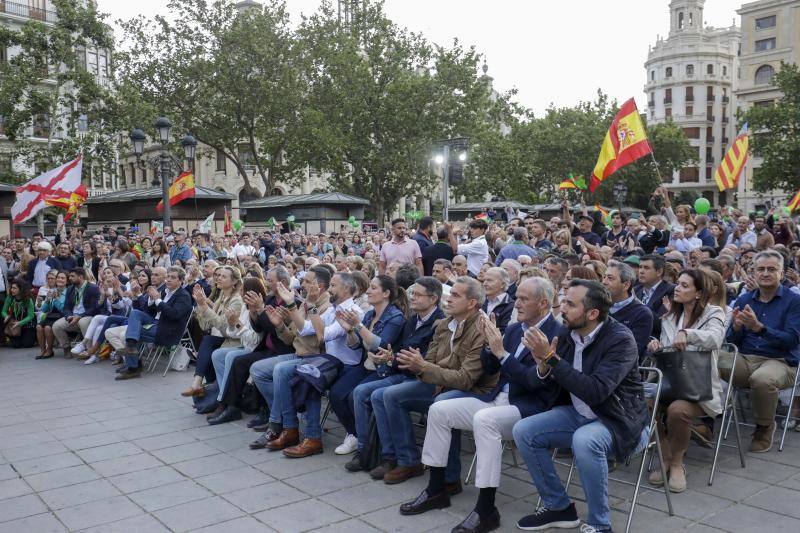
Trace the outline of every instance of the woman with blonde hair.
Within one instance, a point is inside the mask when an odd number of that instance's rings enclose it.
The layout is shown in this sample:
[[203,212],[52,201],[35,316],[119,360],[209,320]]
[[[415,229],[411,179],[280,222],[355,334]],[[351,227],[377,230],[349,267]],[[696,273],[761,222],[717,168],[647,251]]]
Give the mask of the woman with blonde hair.
[[71,349],[71,353],[75,354],[77,359],[85,361],[85,364],[92,364],[98,361],[97,354],[103,341],[100,335],[109,316],[126,316],[129,312],[132,305],[131,299],[125,296],[125,288],[111,268],[107,266],[101,272],[99,305],[103,310],[102,314],[95,315],[92,319],[81,342]]
[[566,229],[562,229],[555,232],[553,236],[556,251],[561,254],[574,254],[575,251],[572,245],[572,237],[570,231]]
[[182,392],[182,396],[204,396],[203,384],[204,378],[207,383],[214,382],[216,378],[211,357],[214,350],[224,346],[239,346],[238,338],[232,338],[226,334],[228,325],[226,310],[240,314],[244,303],[241,293],[242,279],[240,270],[230,265],[226,265],[217,268],[214,272],[215,289],[209,297],[206,296],[201,286],[196,284],[193,289],[193,296],[196,303],[195,314],[201,329],[208,332],[202,339],[198,350],[195,374],[191,386],[186,390]]

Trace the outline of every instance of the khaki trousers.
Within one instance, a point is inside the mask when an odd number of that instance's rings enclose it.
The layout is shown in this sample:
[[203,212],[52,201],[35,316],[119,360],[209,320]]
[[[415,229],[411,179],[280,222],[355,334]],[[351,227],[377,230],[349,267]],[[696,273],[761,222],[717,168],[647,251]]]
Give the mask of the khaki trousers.
[[[761,356],[739,354],[734,372],[733,386],[751,388],[751,402],[756,424],[762,426],[769,426],[774,422],[776,413],[779,391],[791,388],[795,379],[797,369],[789,366],[783,359],[771,358]],[[723,362],[720,366],[720,375],[725,381],[730,381],[731,371],[732,354],[722,352],[720,358]]]
[[[105,334],[105,338],[111,345],[115,350],[120,350],[124,348],[126,344],[126,336],[127,326],[120,326],[116,327],[112,327],[106,330]],[[99,340],[102,342],[102,339]]]
[[62,348],[67,349],[69,346],[68,332],[79,330],[84,337],[93,317],[86,316],[80,318],[77,324],[71,325],[67,322],[66,318],[61,318],[54,323],[52,327],[53,333],[59,344]]

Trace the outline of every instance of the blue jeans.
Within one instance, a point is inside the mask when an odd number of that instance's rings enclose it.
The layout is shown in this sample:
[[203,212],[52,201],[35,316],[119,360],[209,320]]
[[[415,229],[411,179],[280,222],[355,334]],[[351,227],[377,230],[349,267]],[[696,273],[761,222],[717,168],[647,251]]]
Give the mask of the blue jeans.
[[[129,316],[126,332],[126,341],[141,342],[147,343],[155,341],[155,334],[158,326],[158,322],[155,318],[148,314],[137,310],[132,310]],[[138,356],[128,356],[124,356],[125,364],[128,368],[135,369],[139,367],[140,362]],[[144,328],[149,325],[150,327]]]
[[395,385],[377,389],[371,394],[371,399],[382,448],[382,456],[387,458],[394,457],[400,466],[415,466],[421,462],[421,454],[416,443],[410,414],[412,410],[424,414],[433,402],[435,385],[424,383],[416,379],[407,377],[405,381]]
[[280,363],[287,361],[298,361],[301,359],[294,354],[282,354],[255,362],[250,368],[250,374],[256,387],[270,408],[270,421],[280,423],[280,413],[275,409],[274,402],[274,371],[276,366]]
[[220,391],[217,400],[222,401],[227,378],[234,361],[237,357],[251,353],[251,350],[239,346],[237,347],[226,347],[218,348],[212,352],[211,357],[212,362],[215,372]]
[[354,410],[354,389],[363,381],[371,376],[378,375],[373,371],[366,370],[362,364],[358,365],[344,365],[337,378],[331,386],[329,390],[329,400],[332,409],[339,421],[345,429],[347,434],[356,435],[357,433]]
[[107,318],[105,322],[98,338],[101,343],[106,341],[105,337],[105,333],[109,328],[114,327],[125,325],[128,323],[128,317],[126,316],[112,315]]
[[[588,509],[587,523],[601,530],[610,529],[610,511],[608,501],[608,467],[607,458],[611,452],[613,440],[610,431],[598,420],[591,420],[583,417],[571,406],[556,406],[549,411],[528,417],[516,423],[513,429],[514,440],[523,457],[545,507],[552,510],[562,510],[569,506],[571,501],[555,469],[550,450],[554,448],[572,448],[575,462],[586,498]],[[647,443],[647,428],[644,429],[639,449]]]
[[[356,435],[358,438],[358,450],[362,451],[366,443],[366,439],[369,429],[369,419],[372,412],[371,396],[373,392],[381,388],[398,384],[408,378],[402,374],[393,374],[382,379],[377,376],[377,374],[373,374],[355,388],[352,394],[353,400],[356,431]],[[394,457],[393,450],[390,457]]]
[[[273,377],[274,396],[270,412],[270,422],[282,423],[283,429],[299,428],[297,412],[294,405],[290,381],[294,376],[295,368],[302,363],[302,358],[296,356],[295,359],[283,361],[274,366]],[[304,438],[311,439],[321,439],[321,398],[317,397],[306,401],[305,406],[305,419]]]
[[226,338],[208,334],[203,336],[197,349],[197,356],[194,375],[203,377],[207,383],[215,382],[218,378],[214,370],[212,363],[212,353],[222,345]]

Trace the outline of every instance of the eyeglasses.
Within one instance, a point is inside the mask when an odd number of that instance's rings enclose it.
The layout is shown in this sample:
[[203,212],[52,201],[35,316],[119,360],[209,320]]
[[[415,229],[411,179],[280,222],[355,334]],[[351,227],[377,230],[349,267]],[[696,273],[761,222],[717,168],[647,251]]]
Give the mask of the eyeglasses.
[[768,273],[773,274],[778,272],[782,269],[780,269],[776,267],[757,267],[756,266],[755,271],[759,273]]

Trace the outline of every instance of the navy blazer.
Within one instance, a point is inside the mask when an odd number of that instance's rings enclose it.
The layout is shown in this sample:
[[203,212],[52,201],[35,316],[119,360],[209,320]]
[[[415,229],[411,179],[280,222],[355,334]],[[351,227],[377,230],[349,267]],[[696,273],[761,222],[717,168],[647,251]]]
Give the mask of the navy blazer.
[[100,294],[100,288],[95,284],[87,282],[83,295],[84,314],[76,315],[74,311],[76,291],[77,289],[74,285],[70,285],[66,291],[64,309],[64,316],[68,317],[72,316],[91,317],[95,316],[99,314],[104,314],[104,308],[99,304]]
[[[38,256],[36,259],[32,260],[28,263],[27,274],[27,281],[32,284],[34,278],[35,272],[35,268],[39,260]],[[50,269],[62,270],[62,266],[59,260],[53,256],[47,256],[46,263],[52,268]]]
[[632,333],[635,339],[639,356],[639,360],[642,361],[653,329],[653,315],[650,308],[641,303],[638,299],[634,298],[633,301],[615,313],[610,314],[613,318],[627,327]]
[[[515,300],[507,293],[502,293],[505,297],[505,301],[497,305],[492,312],[495,316],[495,322],[500,332],[504,334],[512,315],[515,303]],[[482,310],[488,313],[488,298],[482,306]]]
[[[522,418],[546,411],[552,407],[557,397],[554,390],[530,386],[531,379],[538,381],[536,374],[536,363],[528,348],[524,348],[519,357],[514,356],[522,340],[523,332],[522,323],[517,323],[508,327],[503,338],[504,349],[510,354],[501,365],[500,361],[487,346],[481,354],[481,361],[485,374],[492,375],[500,371],[500,378],[494,388],[488,394],[476,396],[480,400],[489,402],[494,400],[507,383],[509,386],[509,403],[519,409]],[[540,328],[549,340],[558,335],[563,325],[551,314]]]
[[156,327],[155,336],[155,344],[162,346],[174,346],[178,344],[183,334],[186,327],[188,318],[192,311],[192,304],[190,294],[183,288],[179,288],[167,301],[163,301],[156,306],[150,306],[150,310],[154,309],[161,314]]
[[664,296],[673,294],[675,285],[663,280],[656,288],[654,293],[651,297],[647,304],[643,303],[643,297],[644,289],[642,285],[638,285],[634,290],[637,299],[649,308],[653,316],[652,336],[656,338],[660,338],[661,328],[661,319],[666,313],[666,309],[663,304],[662,300]]
[[[398,346],[393,346],[393,351],[396,353],[402,349],[411,348],[415,348],[419,349],[423,358],[427,355],[429,344],[433,336],[436,322],[445,316],[442,310],[437,306],[431,316],[417,328],[420,317],[413,312],[406,322],[398,342]],[[383,364],[378,367],[378,375],[385,376],[393,373],[402,372],[412,377],[415,375],[409,371],[402,371],[396,368],[391,364]]]

